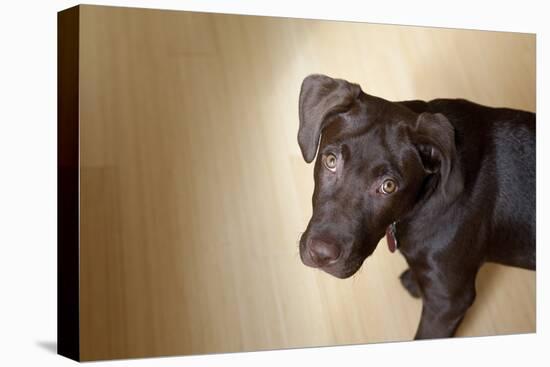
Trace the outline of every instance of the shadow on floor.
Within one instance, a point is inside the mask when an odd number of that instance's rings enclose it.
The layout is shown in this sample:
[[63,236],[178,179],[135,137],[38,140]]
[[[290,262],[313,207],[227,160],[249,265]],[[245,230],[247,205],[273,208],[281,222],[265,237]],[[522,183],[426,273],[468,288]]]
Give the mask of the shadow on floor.
[[57,342],[55,341],[37,341],[36,344],[40,347],[52,353],[57,354]]

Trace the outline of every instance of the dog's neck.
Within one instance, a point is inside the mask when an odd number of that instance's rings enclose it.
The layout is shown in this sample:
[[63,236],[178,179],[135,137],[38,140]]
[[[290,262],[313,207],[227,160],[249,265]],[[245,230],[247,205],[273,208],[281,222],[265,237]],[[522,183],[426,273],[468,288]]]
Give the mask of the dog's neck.
[[437,228],[447,228],[454,220],[454,213],[453,206],[458,205],[456,200],[443,206],[441,202],[445,200],[438,188],[438,176],[428,177],[424,189],[420,199],[413,209],[396,221],[394,231],[396,246],[405,257],[408,258],[419,253],[428,239],[435,235]]

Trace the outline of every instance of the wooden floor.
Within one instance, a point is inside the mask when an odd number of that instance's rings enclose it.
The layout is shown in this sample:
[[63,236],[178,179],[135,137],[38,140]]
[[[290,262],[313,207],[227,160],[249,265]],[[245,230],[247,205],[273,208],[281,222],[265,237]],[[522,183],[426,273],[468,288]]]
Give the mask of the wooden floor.
[[[245,351],[296,347],[411,340],[419,320],[421,304],[402,289],[397,276],[407,267],[400,253],[391,254],[383,241],[356,276],[343,281],[302,265],[296,244],[311,215],[312,167],[302,160],[296,138],[298,123],[298,93],[303,78],[310,73],[322,73],[360,83],[365,92],[392,100],[462,97],[487,105],[535,110],[535,36],[529,35],[305,20],[82,6],[81,11],[80,91],[81,141],[81,350],[83,359],[93,359]],[[484,266],[477,281],[478,297],[458,332],[462,336],[535,332],[535,273],[496,265]]]

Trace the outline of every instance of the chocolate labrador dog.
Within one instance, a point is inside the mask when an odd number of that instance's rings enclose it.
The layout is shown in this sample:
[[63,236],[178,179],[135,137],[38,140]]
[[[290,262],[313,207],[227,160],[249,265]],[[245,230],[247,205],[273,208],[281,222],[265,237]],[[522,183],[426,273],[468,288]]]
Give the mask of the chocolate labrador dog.
[[347,278],[355,273],[385,234],[390,251],[397,249],[404,255],[409,267],[400,277],[401,282],[412,296],[423,298],[421,318],[415,339],[451,337],[476,297],[475,278],[483,262],[492,262],[535,270],[535,114],[506,108],[491,108],[460,99],[437,99],[429,102],[417,101],[392,102],[363,93],[359,85],[321,75],[310,75],[303,81],[299,99],[299,123],[298,142],[305,161],[311,163],[317,154],[314,170],[313,214],[299,244],[301,258],[304,264],[320,269],[339,278]]

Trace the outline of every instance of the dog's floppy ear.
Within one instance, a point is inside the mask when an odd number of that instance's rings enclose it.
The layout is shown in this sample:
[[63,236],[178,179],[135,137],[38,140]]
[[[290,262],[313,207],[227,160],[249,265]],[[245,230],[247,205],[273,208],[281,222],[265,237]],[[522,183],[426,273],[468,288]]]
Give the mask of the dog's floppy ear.
[[348,110],[359,95],[361,91],[359,86],[340,79],[333,79],[324,75],[315,74],[306,77],[302,83],[299,101],[299,122],[298,141],[304,160],[309,163],[315,158],[321,132],[325,128],[331,117],[338,113]]
[[420,114],[416,122],[414,129],[414,141],[419,153],[426,171],[440,174],[440,185],[445,199],[452,201],[463,189],[463,177],[456,150],[455,137],[455,129],[449,121],[443,114],[437,113],[433,114],[424,112]]

